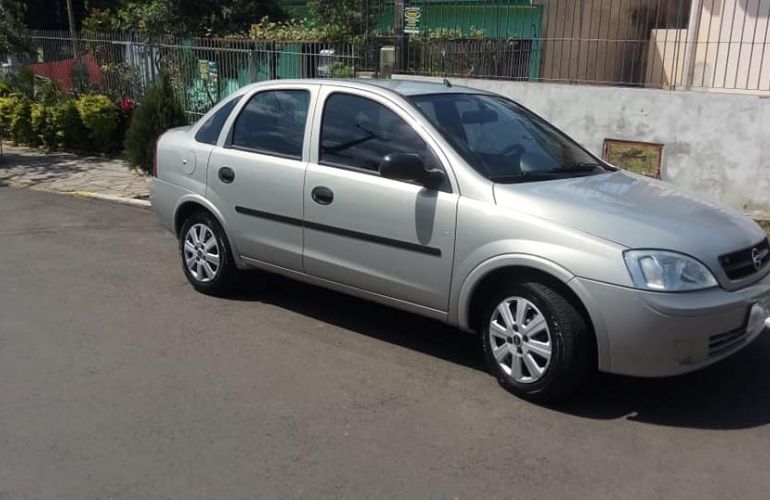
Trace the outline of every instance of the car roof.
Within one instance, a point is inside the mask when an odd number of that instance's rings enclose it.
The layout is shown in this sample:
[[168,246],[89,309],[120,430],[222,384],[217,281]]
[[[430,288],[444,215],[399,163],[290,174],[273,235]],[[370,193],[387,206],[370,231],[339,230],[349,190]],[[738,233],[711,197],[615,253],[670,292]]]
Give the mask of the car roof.
[[388,89],[404,96],[409,96],[431,94],[454,93],[487,93],[476,89],[462,86],[448,85],[445,83],[441,83],[413,80],[373,79],[358,79],[354,80],[345,80]]
[[406,97],[418,95],[460,93],[466,93],[487,94],[488,92],[468,87],[452,85],[448,86],[444,83],[438,83],[426,81],[393,79],[374,79],[360,78],[342,79],[324,78],[322,79],[291,79],[266,81],[253,84],[254,87],[264,83],[277,83],[294,84],[298,83],[319,85],[330,84],[348,87],[365,89],[370,88],[384,89]]

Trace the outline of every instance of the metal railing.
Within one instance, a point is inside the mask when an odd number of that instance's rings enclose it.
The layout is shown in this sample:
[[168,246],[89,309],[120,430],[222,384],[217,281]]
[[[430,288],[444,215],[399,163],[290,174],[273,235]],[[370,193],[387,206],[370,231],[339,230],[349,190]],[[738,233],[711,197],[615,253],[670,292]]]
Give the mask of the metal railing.
[[157,78],[161,70],[168,75],[183,104],[184,110],[194,118],[203,114],[222,98],[246,84],[269,79],[290,78],[353,77],[357,69],[358,57],[352,44],[309,42],[278,42],[241,39],[184,38],[164,37],[152,40],[144,40],[130,34],[81,33],[73,40],[67,32],[35,31],[31,37],[33,53],[25,63],[39,77],[56,80],[65,90],[102,92],[117,100],[124,99],[141,100],[150,84]]
[[[362,71],[379,72],[381,47],[395,46],[395,71],[406,74],[449,77],[486,78],[522,81],[633,86],[674,90],[727,91],[770,95],[770,0],[408,0],[361,0],[363,8],[378,15],[365,17],[368,23],[354,40],[344,43],[259,41],[243,38],[186,38],[164,37],[148,40],[133,34],[80,33],[73,42],[68,32],[35,31],[31,35],[32,54],[26,62],[38,76],[56,79],[67,89],[95,88],[117,99],[125,97],[139,101],[160,70],[169,74],[187,112],[198,117],[223,97],[246,83],[277,78],[353,77]],[[416,8],[418,21],[409,25],[409,15],[414,20]]]
[[[392,44],[397,47],[396,70],[409,74],[572,83],[634,86],[650,88],[737,91],[752,93],[770,93],[770,0],[441,0],[382,1],[368,0],[368,4],[377,4],[380,17],[368,43],[377,46]],[[417,26],[408,27],[409,9],[419,9]],[[376,54],[376,49],[370,49],[366,54]]]

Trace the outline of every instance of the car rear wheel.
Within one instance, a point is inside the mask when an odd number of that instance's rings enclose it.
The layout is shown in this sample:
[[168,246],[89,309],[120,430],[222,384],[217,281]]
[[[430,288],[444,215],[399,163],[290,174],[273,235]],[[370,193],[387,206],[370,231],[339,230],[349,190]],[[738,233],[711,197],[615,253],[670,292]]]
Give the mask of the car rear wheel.
[[179,240],[179,250],[183,269],[186,277],[196,290],[211,295],[225,295],[231,290],[237,271],[233,262],[226,236],[219,222],[208,212],[201,211],[193,214],[183,224]]
[[590,337],[587,323],[574,306],[560,293],[547,285],[537,282],[525,282],[507,285],[496,291],[486,303],[480,334],[488,368],[495,376],[502,387],[520,397],[537,402],[548,402],[567,395],[582,382],[590,367]]

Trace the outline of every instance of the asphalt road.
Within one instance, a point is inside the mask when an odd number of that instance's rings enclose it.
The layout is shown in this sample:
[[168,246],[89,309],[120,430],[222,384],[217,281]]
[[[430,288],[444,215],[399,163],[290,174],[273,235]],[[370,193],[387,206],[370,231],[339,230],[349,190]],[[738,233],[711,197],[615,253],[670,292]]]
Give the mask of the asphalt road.
[[709,370],[676,379],[650,381],[600,375],[577,400],[551,409],[530,404],[506,394],[484,370],[477,340],[432,321],[263,273],[248,273],[239,292],[228,300],[199,295],[187,284],[178,263],[174,238],[159,227],[150,211],[57,195],[0,187],[0,499],[109,499],[384,498],[768,498],[770,484],[770,335],[764,335],[744,352]]

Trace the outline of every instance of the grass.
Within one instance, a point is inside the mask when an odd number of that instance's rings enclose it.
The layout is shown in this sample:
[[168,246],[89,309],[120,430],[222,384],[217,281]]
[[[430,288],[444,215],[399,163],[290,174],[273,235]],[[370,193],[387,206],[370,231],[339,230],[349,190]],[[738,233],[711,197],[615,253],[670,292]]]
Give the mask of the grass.
[[770,220],[757,220],[758,224],[767,232],[770,234]]

